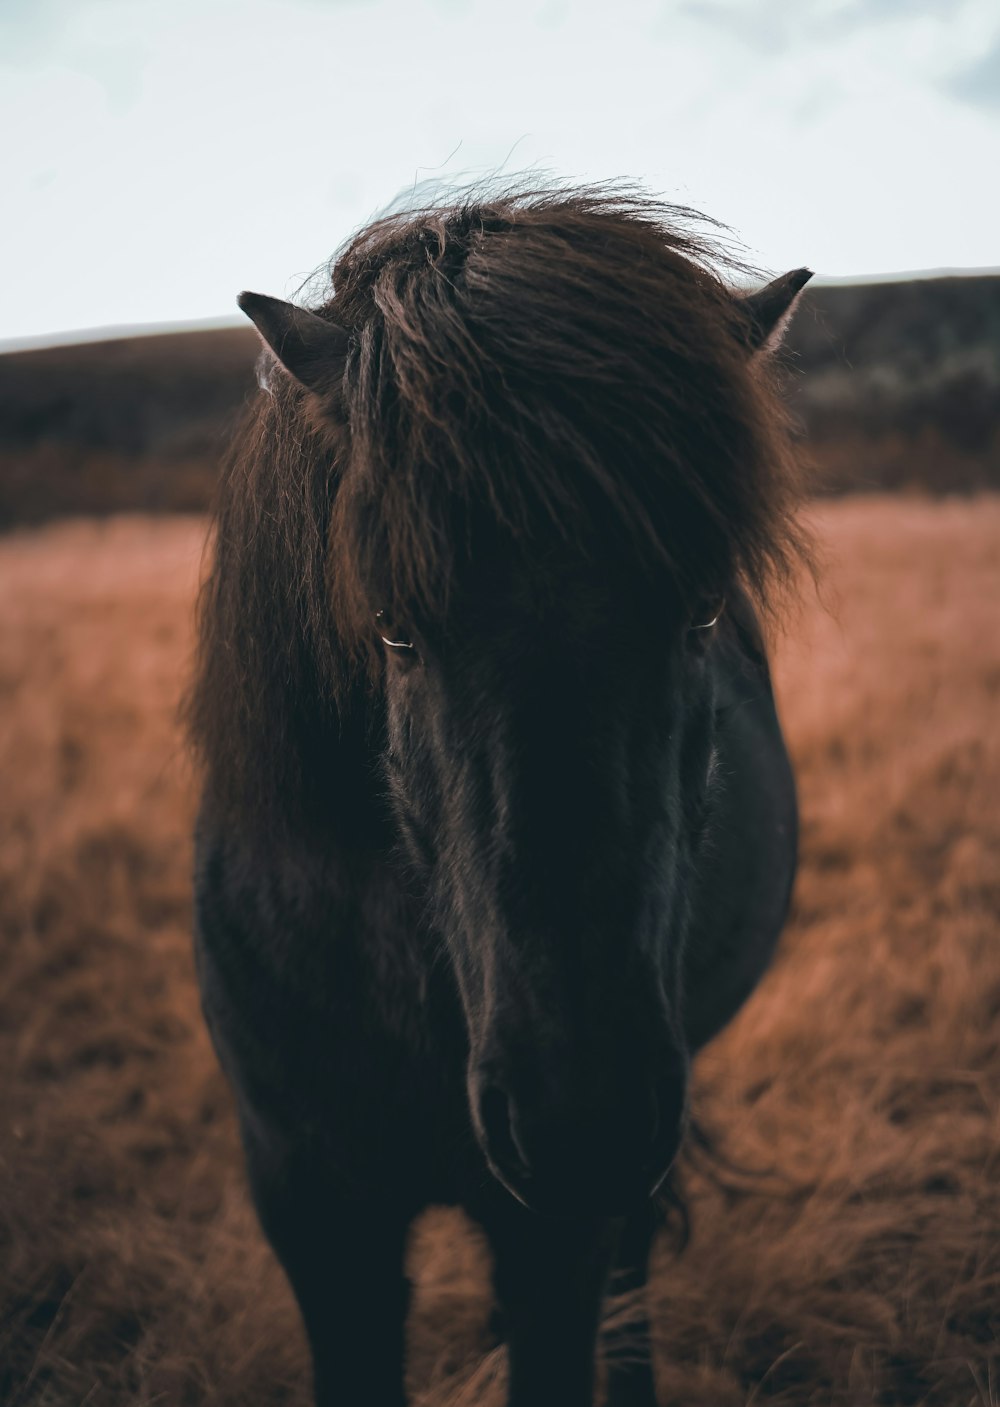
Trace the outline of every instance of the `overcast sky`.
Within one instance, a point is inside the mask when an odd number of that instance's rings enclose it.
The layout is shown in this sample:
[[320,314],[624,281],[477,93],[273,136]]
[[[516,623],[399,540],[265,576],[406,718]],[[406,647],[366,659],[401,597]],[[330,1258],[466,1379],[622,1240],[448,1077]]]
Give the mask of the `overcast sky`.
[[103,326],[228,316],[243,286],[288,296],[355,228],[417,181],[544,170],[568,179],[632,178],[669,199],[696,206],[731,225],[757,262],[775,271],[807,263],[826,276],[1000,265],[1000,12],[996,0],[280,0],[0,0],[0,184],[6,208],[0,227],[0,339]]

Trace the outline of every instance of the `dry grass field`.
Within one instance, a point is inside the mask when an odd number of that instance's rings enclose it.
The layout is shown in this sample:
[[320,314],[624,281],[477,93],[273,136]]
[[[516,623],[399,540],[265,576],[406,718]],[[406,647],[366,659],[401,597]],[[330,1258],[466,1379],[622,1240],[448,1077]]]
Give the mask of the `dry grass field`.
[[[732,1159],[758,1172],[722,1187],[695,1166],[685,1171],[694,1231],[686,1253],[658,1247],[654,1283],[657,1367],[662,1407],[893,1404],[986,1407],[1000,1401],[1000,497],[971,500],[848,499],[816,511],[826,561],[827,611],[810,601],[778,649],[777,682],[800,777],[804,822],[802,871],[780,960],[738,1020],[699,1060],[696,1107]],[[68,523],[0,539],[0,1400],[4,1407],[264,1407],[307,1403],[305,1348],[291,1297],[249,1211],[228,1097],[200,1021],[190,953],[189,836],[194,793],[174,718],[191,646],[190,616],[204,525],[200,519],[122,518]],[[439,1212],[418,1227],[411,1255],[420,1283],[411,1326],[411,1396],[416,1403],[496,1407],[502,1402],[503,1352],[489,1347],[484,1252],[456,1214]]]

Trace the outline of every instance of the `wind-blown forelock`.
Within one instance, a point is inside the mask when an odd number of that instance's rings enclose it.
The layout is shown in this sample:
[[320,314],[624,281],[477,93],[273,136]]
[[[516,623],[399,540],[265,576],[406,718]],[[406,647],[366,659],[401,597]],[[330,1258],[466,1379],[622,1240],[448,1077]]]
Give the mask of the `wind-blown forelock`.
[[373,596],[434,615],[443,612],[471,517],[494,518],[524,547],[553,533],[590,551],[618,552],[639,570],[667,569],[684,595],[710,594],[737,574],[762,605],[773,605],[775,584],[786,575],[799,546],[790,517],[792,478],[783,422],[767,383],[767,367],[750,360],[741,341],[738,305],[717,271],[727,261],[702,238],[686,229],[693,217],[619,191],[536,193],[438,211],[390,216],[362,233],[336,263],[330,315],[347,322],[358,340],[347,374],[351,446],[331,525],[339,624],[345,632],[369,633]]
[[[334,263],[332,295],[320,310],[352,336],[344,384],[336,405],[320,406],[286,378],[261,398],[221,489],[215,566],[203,595],[200,664],[189,711],[196,743],[225,791],[256,776],[258,797],[303,786],[302,752],[335,727],[380,605],[444,616],[452,590],[485,538],[529,554],[556,540],[585,557],[605,556],[609,569],[668,580],[690,602],[740,583],[769,614],[805,547],[793,519],[795,481],[785,428],[765,360],[749,357],[738,302],[724,278],[745,271],[701,232],[692,213],[622,190],[504,192],[435,209],[389,215],[359,233]],[[264,787],[264,741],[274,766]]]

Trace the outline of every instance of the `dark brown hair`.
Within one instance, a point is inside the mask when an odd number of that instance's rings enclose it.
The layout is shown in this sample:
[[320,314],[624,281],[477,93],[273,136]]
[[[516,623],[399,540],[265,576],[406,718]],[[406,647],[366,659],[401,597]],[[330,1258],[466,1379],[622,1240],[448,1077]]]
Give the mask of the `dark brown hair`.
[[327,396],[316,397],[275,366],[233,450],[219,490],[214,563],[201,598],[199,655],[187,715],[212,795],[225,804],[275,813],[299,806],[308,787],[333,785],[321,762],[361,705],[358,689],[378,607],[445,615],[451,582],[485,542],[534,553],[555,540],[648,577],[668,575],[681,599],[695,603],[740,585],[769,613],[805,546],[794,520],[795,473],[768,357],[752,354],[748,314],[729,281],[746,271],[705,234],[708,221],[630,191],[592,189],[503,193],[380,218],[352,239],[332,267],[332,290],[316,311],[349,334],[344,376]]

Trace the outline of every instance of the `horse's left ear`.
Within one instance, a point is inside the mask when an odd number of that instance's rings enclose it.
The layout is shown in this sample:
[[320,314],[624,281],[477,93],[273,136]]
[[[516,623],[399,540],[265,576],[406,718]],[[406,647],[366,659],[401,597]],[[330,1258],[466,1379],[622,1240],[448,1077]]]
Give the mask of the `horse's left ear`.
[[757,291],[739,299],[739,305],[746,318],[748,345],[753,353],[774,351],[780,343],[789,324],[802,290],[814,274],[807,267],[789,272],[775,279]]
[[339,384],[344,370],[349,341],[347,333],[340,326],[294,305],[266,295],[244,291],[237,298],[238,306],[253,322],[259,334],[289,373],[309,390],[319,393],[331,391]]

